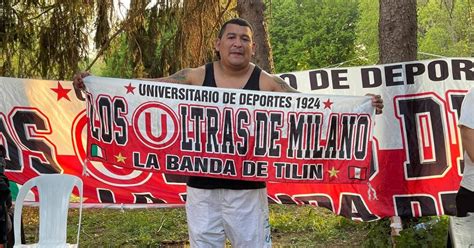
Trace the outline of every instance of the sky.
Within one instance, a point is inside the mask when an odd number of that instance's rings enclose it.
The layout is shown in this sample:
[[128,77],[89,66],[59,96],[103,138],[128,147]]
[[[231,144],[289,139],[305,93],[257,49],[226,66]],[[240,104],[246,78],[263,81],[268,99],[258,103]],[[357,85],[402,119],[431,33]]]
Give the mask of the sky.
[[[119,19],[125,19],[128,8],[129,10],[130,2],[132,0],[113,0],[114,6],[115,9]],[[150,5],[149,3],[148,7],[154,6],[152,5],[156,4],[157,0],[151,0]]]

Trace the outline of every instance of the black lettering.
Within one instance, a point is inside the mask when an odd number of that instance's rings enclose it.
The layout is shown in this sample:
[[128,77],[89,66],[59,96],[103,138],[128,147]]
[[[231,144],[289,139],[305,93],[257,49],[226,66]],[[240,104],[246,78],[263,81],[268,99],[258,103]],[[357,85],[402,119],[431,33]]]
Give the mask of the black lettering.
[[342,118],[342,126],[340,146],[339,153],[339,159],[344,159],[348,160],[352,158],[352,148],[354,124],[355,124],[356,116],[351,116],[343,115]]
[[296,146],[297,155],[296,153],[296,158],[301,158],[303,154],[303,143],[303,137],[304,115],[298,115],[298,119],[296,119],[297,115],[294,113],[290,113],[289,118],[289,127],[287,155],[287,157],[291,158],[295,157],[294,151]]
[[411,64],[407,64],[405,65],[406,77],[407,85],[414,84],[414,80],[415,76],[417,76],[421,75],[425,72],[425,68],[423,64],[419,63],[415,63]]
[[245,111],[241,110],[239,110],[237,114],[237,135],[242,138],[242,140],[237,142],[237,150],[239,155],[246,155],[248,151],[249,130],[245,127],[250,124],[249,121],[249,113]]
[[[436,208],[436,204],[433,198],[429,196],[416,196],[410,195],[412,196],[394,196],[395,201],[396,213],[397,216],[411,217],[428,216],[433,216],[438,215]],[[414,205],[419,206],[419,213],[414,213]]]
[[295,195],[294,200],[310,205],[320,207],[322,207],[334,212],[333,202],[331,198],[325,195],[311,194],[312,195],[296,196]]
[[365,159],[365,158],[367,154],[367,145],[369,137],[369,133],[370,128],[369,124],[369,120],[368,116],[359,116],[358,118],[357,125],[357,129],[356,131],[354,155],[356,159],[361,160]]
[[268,145],[268,117],[266,113],[262,112],[258,112],[256,113],[255,134],[255,142],[254,155],[259,156],[265,156],[268,149],[267,147]]
[[212,108],[208,108],[206,113],[207,117],[207,130],[206,151],[210,153],[219,153],[219,145],[218,141],[217,134],[219,130],[219,114],[217,110],[217,109]]
[[[389,86],[403,85],[404,84],[403,80],[401,81],[395,81],[395,78],[401,78],[402,76],[402,72],[401,74],[402,69],[402,65],[393,65],[389,66],[385,66],[384,68],[386,81],[386,85]],[[400,70],[397,72],[395,72],[395,70]]]
[[192,142],[191,138],[188,138],[188,129],[189,131],[188,124],[188,120],[187,122],[188,114],[188,106],[186,106],[182,105],[180,109],[181,121],[181,126],[182,130],[181,131],[182,135],[181,140],[181,150],[186,151],[192,151]]
[[[405,163],[407,178],[413,178],[439,176],[443,175],[448,168],[446,144],[445,139],[445,129],[444,122],[438,120],[443,120],[445,111],[439,102],[435,101],[433,97],[422,97],[424,98],[406,99],[402,99],[398,100],[399,111],[405,128],[402,129],[405,142],[405,147],[408,151],[408,157]],[[418,116],[422,113],[429,117],[428,119],[433,120],[428,122],[428,130],[422,130],[428,132],[432,137],[434,149],[434,157],[427,160],[421,157],[422,146],[418,134],[423,127],[418,126]]]
[[276,130],[277,128],[282,126],[282,117],[283,119],[282,113],[271,113],[270,116],[270,137],[269,152],[269,156],[276,157],[280,157],[280,150],[281,146],[280,144],[276,144],[276,141],[280,140],[281,132]]
[[97,194],[99,202],[104,203],[115,203],[115,197],[113,191],[107,189],[103,189],[99,188],[97,190]]
[[347,77],[345,76],[340,75],[343,74],[347,74],[347,69],[340,69],[338,70],[331,70],[331,74],[333,86],[334,89],[349,89],[349,85],[342,85],[341,82],[343,81],[347,81]]
[[223,171],[222,169],[222,174],[225,175],[236,176],[236,172],[235,165],[233,160],[226,160],[224,164]]
[[112,105],[111,101],[108,97],[104,96],[99,96],[98,103],[99,114],[101,125],[101,136],[102,140],[106,143],[111,143],[112,141],[113,126],[112,125]]
[[[361,71],[362,78],[362,82],[363,88],[371,88],[378,87],[382,85],[382,77],[381,72],[379,68],[362,68]],[[372,75],[373,76],[373,80],[370,79],[370,75]]]
[[[446,61],[442,60],[434,60],[436,61],[431,61],[428,65],[428,75],[430,80],[435,81],[441,81],[445,80],[448,76],[449,75],[448,70],[448,65]],[[438,76],[436,68],[439,68],[439,72],[440,74]]]
[[256,163],[251,161],[245,161],[243,162],[242,171],[242,175],[246,177],[256,176]]
[[179,169],[179,157],[178,157],[174,155],[167,155],[166,158],[166,170],[175,171]]
[[285,169],[283,169],[285,165],[285,163],[282,163],[276,162],[272,165],[275,167],[275,177],[279,179],[282,179],[283,177],[283,170]]
[[287,82],[289,82],[289,85],[295,89],[298,89],[297,84],[297,80],[295,75],[291,74],[283,74],[279,76],[281,77],[279,78],[281,78]]
[[202,108],[198,107],[191,107],[191,112],[190,117],[193,122],[194,122],[194,151],[200,152],[202,147],[201,140],[201,125],[204,118],[204,111]]
[[94,102],[92,98],[92,95],[88,93],[86,97],[87,97],[87,110],[89,114],[89,128],[91,131],[91,136],[95,139],[99,141],[100,140],[99,129],[95,124],[95,121],[97,117],[95,113],[95,106]]
[[357,195],[342,194],[341,198],[340,207],[340,215],[353,220],[372,221],[380,218],[371,213],[361,196]]
[[128,131],[128,127],[126,119],[123,115],[127,113],[128,112],[126,103],[125,103],[124,99],[118,98],[114,100],[114,122],[115,126],[119,128],[119,131],[114,131],[115,135],[115,140],[118,145],[124,145],[128,142],[128,137],[127,133]]
[[13,171],[21,171],[23,168],[23,156],[21,151],[18,145],[14,141],[11,136],[8,130],[6,120],[2,113],[0,113],[0,140],[3,144],[6,150],[6,159],[5,157],[6,165],[6,169]]
[[[309,75],[311,90],[325,89],[329,87],[329,83],[328,74],[326,71],[322,70],[315,70],[309,72]],[[318,75],[320,76],[321,80],[321,82],[318,81]]]
[[470,60],[459,60],[453,59],[452,61],[452,65],[453,79],[456,80],[460,80],[462,79],[461,74],[461,72],[463,72],[465,76],[465,80],[474,80],[474,69],[473,71],[474,63]]
[[451,192],[453,193],[441,193],[439,194],[440,196],[443,212],[442,214],[445,215],[449,215],[453,216],[456,215],[456,197],[457,193],[455,192]]
[[222,149],[222,153],[227,154],[235,154],[234,137],[234,125],[232,116],[233,114],[231,109],[225,109],[224,112],[224,119],[223,136]]
[[330,116],[330,120],[328,133],[326,147],[325,154],[325,158],[336,158],[337,151],[338,121],[338,116],[334,114]]
[[32,168],[41,174],[48,174],[61,173],[62,169],[57,162],[55,156],[52,143],[43,138],[35,135],[39,133],[51,133],[50,127],[47,124],[47,117],[38,111],[28,110],[19,110],[14,113],[12,117],[15,131],[16,132],[21,143],[31,151],[36,152],[30,156],[31,164]]
[[159,198],[154,197],[151,193],[131,193],[133,194],[135,199],[134,203],[142,204],[153,203],[166,203],[165,201]]

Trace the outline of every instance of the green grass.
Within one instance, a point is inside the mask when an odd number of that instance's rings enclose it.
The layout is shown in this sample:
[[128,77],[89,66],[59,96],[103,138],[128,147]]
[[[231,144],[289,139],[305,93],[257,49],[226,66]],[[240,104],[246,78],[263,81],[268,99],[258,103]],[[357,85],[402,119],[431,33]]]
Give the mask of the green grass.
[[[389,220],[385,219],[373,222],[355,222],[334,214],[324,209],[307,206],[281,205],[270,205],[270,223],[272,227],[272,240],[274,247],[392,247],[392,240],[390,234]],[[166,208],[162,209],[119,210],[115,209],[84,209],[83,212],[80,247],[189,247],[185,213],[184,208]],[[447,231],[447,217],[425,217],[403,222],[405,228],[395,240],[397,247],[444,247],[446,243]],[[38,208],[25,208],[23,216],[26,238],[29,243],[37,241],[38,223]],[[78,213],[77,209],[71,209],[69,213],[68,230],[68,242],[75,242],[77,230]],[[425,229],[420,227],[419,223],[426,223]]]

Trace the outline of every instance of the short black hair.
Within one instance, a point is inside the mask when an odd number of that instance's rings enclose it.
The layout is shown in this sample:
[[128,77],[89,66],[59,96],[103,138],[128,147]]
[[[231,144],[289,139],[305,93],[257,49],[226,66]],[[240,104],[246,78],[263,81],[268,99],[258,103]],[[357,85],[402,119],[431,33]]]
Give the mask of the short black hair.
[[0,145],[0,157],[4,157],[2,158],[6,157],[6,150],[4,146],[2,145]]
[[222,38],[223,35],[226,27],[228,24],[235,24],[240,26],[249,27],[252,32],[252,36],[254,30],[251,24],[246,20],[242,18],[234,18],[227,21],[222,25],[220,30],[218,34],[218,37],[219,39]]

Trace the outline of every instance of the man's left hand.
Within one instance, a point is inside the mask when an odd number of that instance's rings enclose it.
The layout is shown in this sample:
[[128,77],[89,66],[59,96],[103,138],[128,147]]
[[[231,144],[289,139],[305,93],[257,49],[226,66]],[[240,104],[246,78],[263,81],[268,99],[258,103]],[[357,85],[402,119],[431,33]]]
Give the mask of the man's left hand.
[[367,96],[371,96],[372,98],[372,106],[374,106],[376,110],[376,114],[382,114],[384,105],[383,104],[383,100],[380,95],[370,94],[366,94]]

